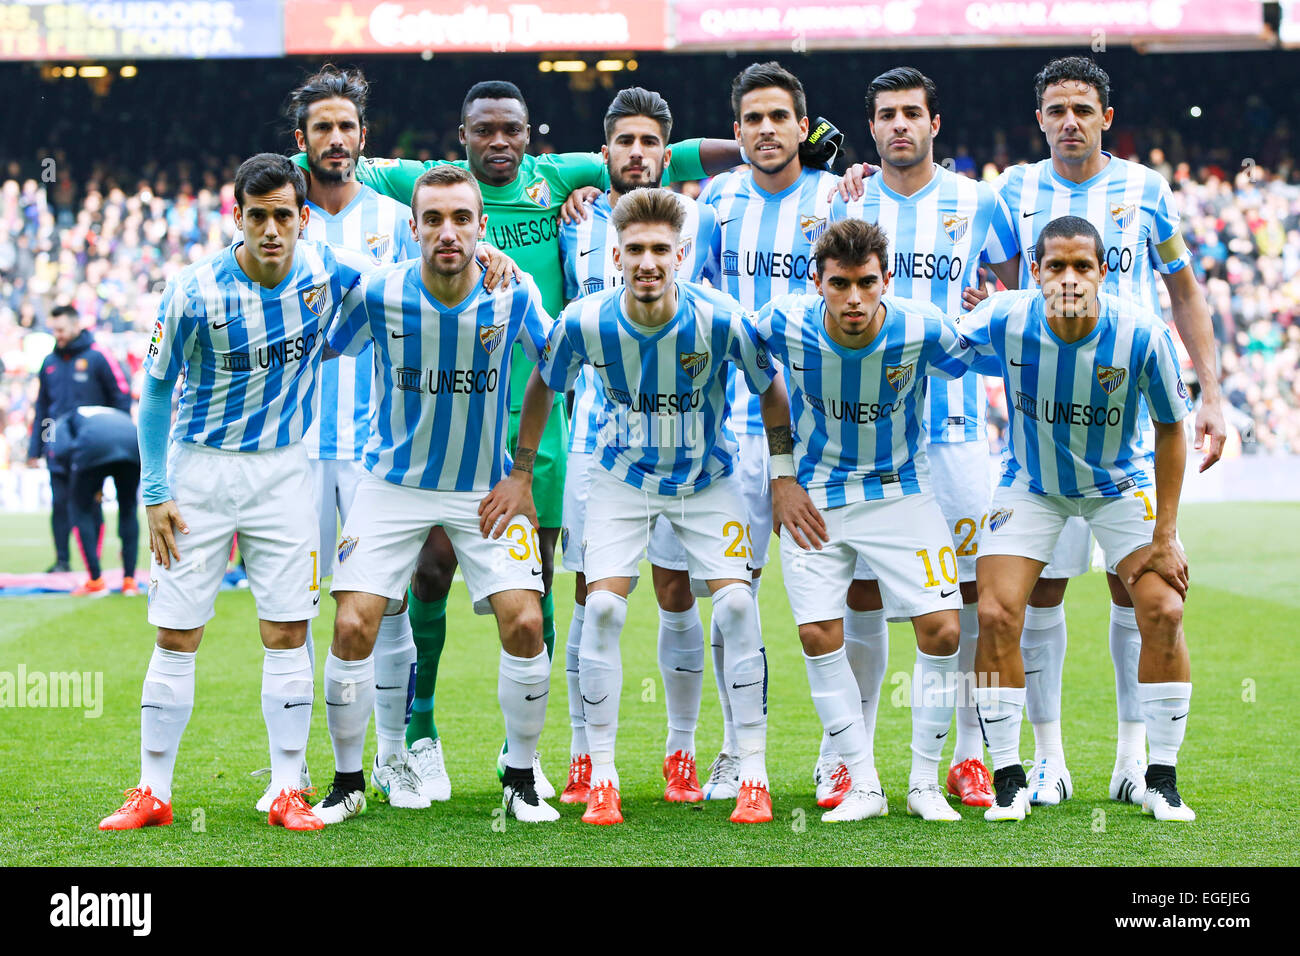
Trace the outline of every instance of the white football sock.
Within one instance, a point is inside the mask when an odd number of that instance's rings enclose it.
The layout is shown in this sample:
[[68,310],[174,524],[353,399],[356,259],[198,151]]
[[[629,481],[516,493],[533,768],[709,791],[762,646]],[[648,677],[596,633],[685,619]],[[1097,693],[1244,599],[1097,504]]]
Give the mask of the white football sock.
[[324,672],[324,697],[327,709],[327,724],[334,752],[336,773],[362,773],[366,730],[374,702],[374,655],[355,661],[345,661],[338,658],[331,651],[326,658]]
[[374,649],[375,697],[374,713],[378,748],[378,761],[383,766],[391,756],[403,757],[405,751],[405,729],[409,719],[409,706],[413,699],[416,652],[411,626],[406,611],[385,616],[381,620]]
[[1109,646],[1115,674],[1118,725],[1116,763],[1125,762],[1132,759],[1145,759],[1145,727],[1141,702],[1138,692],[1138,663],[1141,647],[1141,637],[1136,622],[1134,609],[1111,603],[1109,625]]
[[740,782],[753,781],[764,786],[768,784],[765,761],[767,664],[758,626],[757,612],[752,589],[744,584],[732,584],[719,589],[713,596],[713,614],[726,647],[725,679],[734,717]]
[[566,641],[565,654],[566,681],[568,692],[568,705],[571,730],[571,757],[589,753],[579,681],[579,657],[585,614],[585,606],[575,603],[571,622]]
[[1020,764],[1019,749],[1019,740],[1026,695],[1026,688],[996,687],[976,687],[975,694],[982,727],[989,754],[990,762],[994,771]]
[[[1038,742],[1043,728],[1061,719],[1062,678],[1067,636],[1064,605],[1047,608],[1026,607],[1021,643],[1026,685],[1026,714],[1034,728],[1037,752],[1050,753],[1053,749],[1050,740],[1045,744]],[[1054,748],[1060,750],[1059,734]]]
[[195,666],[196,652],[171,651],[155,646],[145,675],[141,701],[141,767],[140,788],[149,787],[156,798],[164,802],[170,802],[173,772],[180,740],[193,709],[195,693]]
[[1176,766],[1178,752],[1184,739],[1190,705],[1192,686],[1191,682],[1161,682],[1157,683],[1139,683],[1138,692],[1141,702],[1149,746],[1149,764]]
[[846,606],[843,625],[846,656],[857,682],[867,744],[866,758],[874,764],[874,737],[880,700],[888,663],[888,626],[884,609],[860,612]]
[[718,627],[716,609],[711,616],[710,639],[710,649],[713,669],[723,722],[723,741],[720,752],[733,755],[737,754],[734,719],[728,694],[725,675],[725,645]]
[[951,726],[957,695],[958,653],[945,656],[928,655],[918,649],[914,666],[911,697],[912,709],[912,764],[909,776],[909,789],[936,784],[940,756]]
[[592,786],[608,780],[618,787],[619,781],[615,765],[615,750],[622,683],[622,673],[619,643],[627,612],[627,599],[604,590],[588,592],[580,652],[580,689],[586,730],[592,761]]
[[814,705],[826,734],[848,769],[852,779],[865,781],[873,769],[872,758],[863,727],[858,687],[848,662],[845,651],[842,647],[830,653],[814,657],[804,655],[807,675]]
[[704,662],[704,636],[697,603],[687,610],[678,613],[659,609],[658,661],[665,692],[668,727],[666,756],[681,750],[693,755],[695,751],[695,732],[697,727],[702,693]]
[[300,773],[310,728],[313,705],[314,681],[308,654],[305,646],[289,649],[264,649],[261,701],[270,744],[271,768],[270,791],[278,795],[283,789],[296,790],[300,788]]
[[951,765],[956,765],[968,760],[982,760],[984,753],[983,739],[973,696],[974,678],[974,663],[979,634],[978,613],[978,602],[965,603],[959,613],[960,623],[960,640],[958,654],[958,695],[955,711],[956,735]]
[[499,654],[498,699],[504,717],[507,746],[506,766],[516,769],[531,769],[544,724],[550,673],[550,658],[544,649],[531,659],[512,656],[503,650]]

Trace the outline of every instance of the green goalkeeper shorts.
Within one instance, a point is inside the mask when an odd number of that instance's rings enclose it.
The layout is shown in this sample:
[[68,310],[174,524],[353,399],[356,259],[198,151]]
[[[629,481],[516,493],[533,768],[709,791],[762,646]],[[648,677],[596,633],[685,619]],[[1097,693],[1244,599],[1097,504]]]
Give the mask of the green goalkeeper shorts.
[[[561,528],[568,441],[567,415],[564,402],[557,400],[552,408],[536,457],[532,491],[540,528]],[[510,413],[508,447],[512,456],[517,444],[520,412],[515,410]]]

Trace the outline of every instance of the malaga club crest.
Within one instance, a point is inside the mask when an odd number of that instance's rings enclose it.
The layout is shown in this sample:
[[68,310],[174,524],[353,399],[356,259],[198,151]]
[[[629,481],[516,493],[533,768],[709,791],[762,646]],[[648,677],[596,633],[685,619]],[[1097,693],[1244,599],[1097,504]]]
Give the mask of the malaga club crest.
[[683,260],[689,260],[691,256],[693,248],[693,237],[687,237],[682,240],[681,245]]
[[1106,366],[1098,366],[1096,374],[1099,383],[1107,394],[1113,394],[1122,384],[1126,378],[1127,370],[1123,368],[1118,368]]
[[358,536],[349,536],[341,539],[338,546],[337,557],[339,564],[344,563],[353,552],[359,542]]
[[914,362],[904,365],[886,366],[886,380],[896,392],[900,392],[908,386],[912,379],[914,370]]
[[392,243],[392,236],[387,234],[367,233],[365,239],[370,254],[376,262],[383,262],[389,255]]
[[944,215],[942,219],[943,227],[952,242],[957,243],[961,241],[967,233],[969,226],[969,217],[954,215]]
[[1113,219],[1121,229],[1127,229],[1134,220],[1137,213],[1137,203],[1126,203],[1117,205],[1111,206],[1111,214]]
[[543,179],[538,179],[525,188],[524,192],[530,200],[542,208],[549,208],[551,201],[551,195],[548,183]]
[[480,328],[479,334],[480,340],[487,353],[490,354],[499,346],[503,338],[506,327],[505,322],[501,324]]
[[327,287],[324,282],[302,293],[302,299],[304,304],[310,312],[318,317],[322,315],[327,297],[326,292]]
[[679,357],[680,365],[693,379],[699,376],[704,370],[708,362],[709,352],[682,352]]
[[989,526],[991,530],[995,532],[1008,522],[1014,513],[1014,509],[998,509],[991,514],[989,518]]
[[827,221],[825,217],[807,216],[800,217],[800,227],[801,231],[807,240],[811,243],[815,243],[821,236],[827,228]]

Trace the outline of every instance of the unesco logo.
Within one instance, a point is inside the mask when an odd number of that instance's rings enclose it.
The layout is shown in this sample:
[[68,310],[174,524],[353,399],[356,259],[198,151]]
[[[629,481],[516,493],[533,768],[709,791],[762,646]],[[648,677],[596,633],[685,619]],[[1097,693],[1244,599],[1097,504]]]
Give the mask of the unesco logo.
[[735,276],[739,276],[739,258],[738,253],[731,251],[724,251],[722,255],[722,263],[724,275]]
[[396,383],[399,389],[420,392],[422,391],[421,380],[422,373],[420,369],[405,367],[400,367],[395,370],[396,378]]

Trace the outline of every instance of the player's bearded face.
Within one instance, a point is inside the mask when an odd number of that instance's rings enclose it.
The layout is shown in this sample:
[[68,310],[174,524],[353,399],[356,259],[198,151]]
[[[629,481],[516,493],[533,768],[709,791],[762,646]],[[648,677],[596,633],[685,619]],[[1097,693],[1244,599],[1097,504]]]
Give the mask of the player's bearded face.
[[422,186],[413,200],[413,209],[419,216],[416,231],[425,265],[439,275],[450,276],[463,272],[473,259],[478,241],[484,234],[487,218],[481,214],[479,195],[476,188],[465,182],[449,186]]
[[1100,149],[1102,133],[1109,128],[1113,119],[1113,108],[1102,111],[1099,93],[1092,85],[1078,81],[1068,80],[1045,88],[1037,117],[1054,157],[1069,161],[1082,162],[1089,159]]
[[737,142],[743,147],[751,165],[768,175],[776,175],[797,159],[799,145],[808,135],[808,119],[796,117],[793,95],[783,88],[772,87],[752,90],[741,98],[740,120],[734,126]]
[[530,138],[530,129],[523,103],[512,99],[477,99],[470,103],[460,130],[460,139],[466,150],[467,158],[471,171],[479,181],[495,185],[504,185],[514,182]]
[[1097,293],[1105,274],[1104,265],[1099,261],[1094,241],[1090,236],[1050,237],[1045,243],[1043,259],[1031,264],[1031,271],[1042,289],[1048,318],[1077,319],[1096,315]]
[[611,186],[620,195],[637,188],[657,187],[660,182],[666,158],[666,148],[659,123],[648,117],[634,116],[621,119],[616,123],[610,142],[602,149],[607,165]]
[[356,166],[365,144],[365,131],[359,121],[355,105],[347,98],[332,98],[313,103],[308,111],[305,134],[300,129],[297,133],[299,146],[307,152],[308,164],[313,178],[319,181],[335,183],[352,181],[355,177]]
[[869,329],[878,312],[882,298],[888,287],[889,276],[883,270],[876,255],[871,254],[865,263],[854,265],[844,264],[833,258],[828,258],[816,280],[817,287],[825,301],[827,320],[843,334],[850,337],[860,335]]
[[932,163],[932,144],[939,127],[939,116],[931,117],[927,106],[924,88],[911,90],[878,92],[875,104],[875,113],[870,126],[882,162],[897,167],[909,167],[921,162]]
[[682,256],[679,234],[667,223],[637,223],[628,225],[619,236],[619,244],[615,250],[615,262],[622,272],[629,293],[640,302],[648,304],[660,300],[673,285]]

